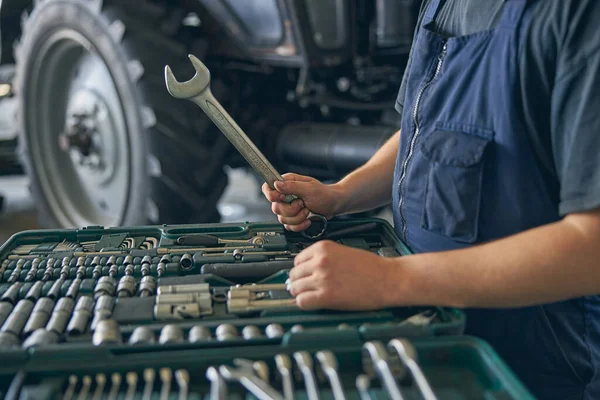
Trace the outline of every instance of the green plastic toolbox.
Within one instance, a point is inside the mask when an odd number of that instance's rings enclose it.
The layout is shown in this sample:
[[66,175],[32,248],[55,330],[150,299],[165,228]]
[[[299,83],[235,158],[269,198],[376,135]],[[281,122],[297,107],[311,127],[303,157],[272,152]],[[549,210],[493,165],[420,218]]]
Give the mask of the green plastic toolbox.
[[[284,230],[279,224],[250,223],[240,224],[171,225],[109,228],[94,226],[70,230],[40,230],[17,233],[0,248],[0,393],[14,399],[98,399],[291,398],[347,398],[530,399],[530,395],[487,344],[462,335],[466,318],[460,310],[439,307],[399,308],[367,312],[301,311],[284,286],[295,255],[314,241]],[[386,221],[375,219],[332,220],[324,238],[389,257],[410,254]]]

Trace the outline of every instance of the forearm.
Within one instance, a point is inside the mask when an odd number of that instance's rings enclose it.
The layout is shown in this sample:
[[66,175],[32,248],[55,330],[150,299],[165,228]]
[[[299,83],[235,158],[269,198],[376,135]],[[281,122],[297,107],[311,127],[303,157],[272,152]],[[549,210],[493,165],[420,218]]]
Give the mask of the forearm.
[[336,184],[336,188],[340,193],[340,202],[336,210],[335,215],[339,215],[360,212],[368,210],[388,204],[391,200],[392,192],[392,187],[395,164],[399,146],[400,131],[398,131],[374,154],[368,162],[348,175]]
[[600,212],[596,211],[581,224],[578,216],[568,216],[562,221],[536,228],[496,241],[466,249],[444,252],[420,254],[397,258],[399,273],[394,275],[398,285],[403,285],[408,294],[403,290],[397,291],[398,298],[391,299],[393,304],[406,304],[407,297],[411,299],[410,304],[430,304],[460,307],[517,307],[552,302],[585,295],[600,293]]

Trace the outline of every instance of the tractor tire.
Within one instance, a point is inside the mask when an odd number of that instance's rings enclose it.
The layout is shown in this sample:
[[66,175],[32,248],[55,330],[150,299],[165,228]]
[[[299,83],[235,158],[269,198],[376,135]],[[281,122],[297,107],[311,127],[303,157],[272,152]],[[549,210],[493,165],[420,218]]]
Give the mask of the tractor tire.
[[[46,228],[69,228],[93,225],[112,226],[219,222],[217,203],[228,184],[223,167],[230,145],[206,116],[191,103],[171,98],[165,87],[163,69],[168,63],[180,77],[194,72],[187,56],[191,46],[196,51],[206,50],[206,42],[186,43],[177,40],[178,19],[186,13],[168,1],[134,0],[46,0],[37,2],[30,15],[23,18],[22,37],[15,47],[16,69],[16,94],[19,100],[20,157],[31,181],[31,193],[37,206],[40,224]],[[224,85],[213,82],[214,95],[225,97]]]

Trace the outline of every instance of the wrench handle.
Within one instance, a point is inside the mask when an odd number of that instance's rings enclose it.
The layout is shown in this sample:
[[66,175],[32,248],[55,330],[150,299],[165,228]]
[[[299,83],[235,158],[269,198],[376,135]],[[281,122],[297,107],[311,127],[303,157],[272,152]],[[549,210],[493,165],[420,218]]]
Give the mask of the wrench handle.
[[[199,106],[221,131],[255,171],[261,176],[271,189],[275,190],[274,183],[276,180],[283,181],[282,177],[279,173],[228,113],[214,96],[208,87],[190,100]],[[325,231],[327,227],[327,218],[319,214],[311,212],[307,218],[319,224],[320,231],[315,234],[310,234],[305,231],[301,232],[304,236],[313,239],[320,237]],[[285,197],[284,202],[289,203],[298,198],[296,195],[290,194]]]
[[[283,181],[282,177],[279,173],[228,113],[214,96],[208,86],[202,93],[190,99],[200,107],[215,124],[250,165],[267,183],[273,189],[275,189],[274,184],[275,180]],[[284,201],[290,203],[298,197],[293,195],[288,195]]]

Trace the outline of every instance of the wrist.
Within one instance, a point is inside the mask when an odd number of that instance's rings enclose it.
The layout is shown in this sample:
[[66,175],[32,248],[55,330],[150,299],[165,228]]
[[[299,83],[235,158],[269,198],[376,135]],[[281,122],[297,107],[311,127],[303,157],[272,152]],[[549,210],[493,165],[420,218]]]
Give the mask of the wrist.
[[426,280],[423,275],[423,268],[418,267],[419,258],[415,256],[399,256],[401,257],[387,258],[383,259],[386,271],[384,281],[385,287],[382,291],[386,308],[390,308],[402,306],[417,306],[432,305],[431,299],[427,299],[427,294],[428,290],[423,284]]
[[329,185],[332,191],[333,197],[333,201],[332,213],[331,218],[348,213],[347,206],[348,189],[342,180],[341,182]]

